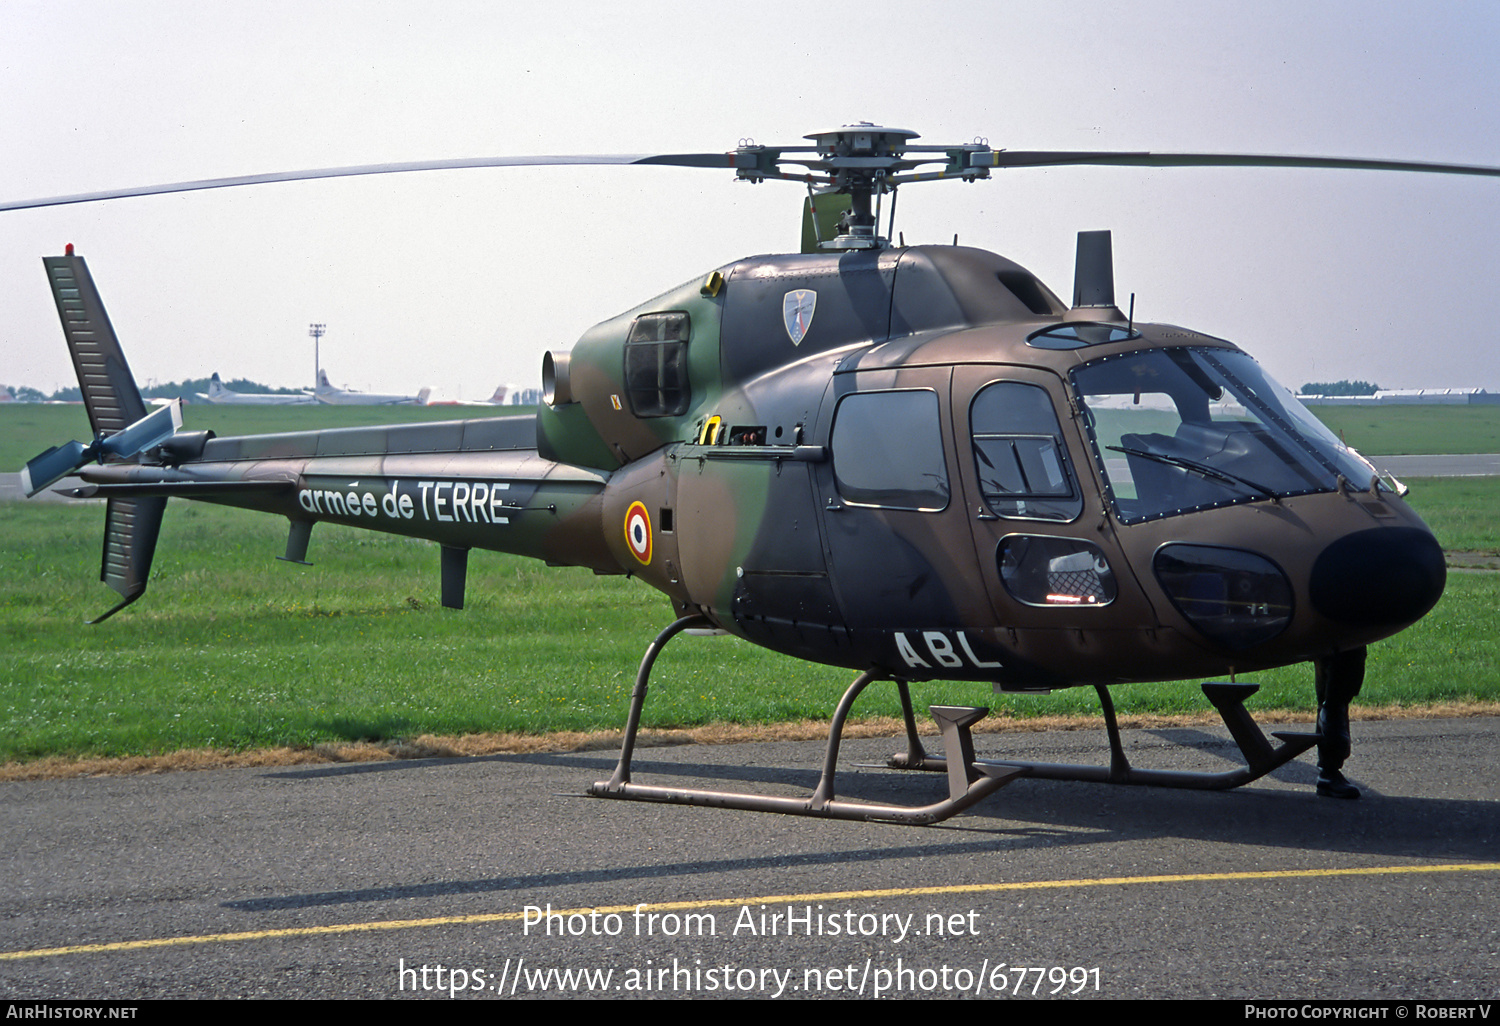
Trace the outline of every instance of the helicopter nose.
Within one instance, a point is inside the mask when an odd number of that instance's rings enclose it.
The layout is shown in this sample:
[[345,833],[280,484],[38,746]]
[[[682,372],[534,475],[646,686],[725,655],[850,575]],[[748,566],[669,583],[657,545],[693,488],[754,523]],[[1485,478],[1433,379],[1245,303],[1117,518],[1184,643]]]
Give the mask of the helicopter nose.
[[1314,608],[1328,619],[1351,626],[1376,627],[1403,625],[1415,622],[1435,605],[1444,590],[1446,571],[1442,549],[1431,533],[1411,526],[1366,529],[1346,536],[1329,545],[1314,562],[1310,580],[1310,599]]

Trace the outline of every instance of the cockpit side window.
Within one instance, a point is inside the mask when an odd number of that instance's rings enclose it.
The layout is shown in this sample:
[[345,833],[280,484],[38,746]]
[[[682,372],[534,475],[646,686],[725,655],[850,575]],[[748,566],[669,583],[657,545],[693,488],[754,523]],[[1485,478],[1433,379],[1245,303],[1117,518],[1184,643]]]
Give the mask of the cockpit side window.
[[835,412],[830,445],[835,479],[840,496],[851,504],[924,511],[940,511],[948,505],[950,488],[943,450],[937,394],[929,389],[854,393],[843,397]]
[[639,417],[681,416],[687,412],[691,398],[687,354],[691,320],[685,311],[642,315],[633,323],[624,348],[624,375],[626,392],[632,412]]
[[995,382],[982,389],[971,403],[970,418],[975,463],[984,502],[992,512],[1005,517],[1068,521],[1082,514],[1083,498],[1070,472],[1059,422],[1048,392],[1040,386],[1017,382]]

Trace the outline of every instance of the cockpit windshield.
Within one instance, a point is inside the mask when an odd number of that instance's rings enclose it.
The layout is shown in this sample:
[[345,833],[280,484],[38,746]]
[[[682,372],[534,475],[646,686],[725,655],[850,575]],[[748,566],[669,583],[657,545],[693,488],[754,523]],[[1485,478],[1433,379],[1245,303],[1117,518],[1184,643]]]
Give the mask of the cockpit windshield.
[[1097,360],[1072,372],[1072,380],[1084,410],[1095,452],[1120,521],[1130,523],[1235,503],[1336,490],[1341,476],[1352,486],[1363,491],[1377,475],[1373,467],[1330,432],[1284,388],[1272,380],[1249,356],[1229,349],[1177,348],[1129,353]]

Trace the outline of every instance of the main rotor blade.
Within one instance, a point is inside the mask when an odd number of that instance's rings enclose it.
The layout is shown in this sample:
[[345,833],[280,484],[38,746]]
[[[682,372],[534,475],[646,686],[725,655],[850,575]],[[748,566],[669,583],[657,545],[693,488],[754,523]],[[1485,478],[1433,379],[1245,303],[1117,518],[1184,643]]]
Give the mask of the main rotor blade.
[[[737,169],[765,164],[776,164],[781,150],[768,151],[764,154],[736,151],[716,153],[653,154],[543,155],[467,158],[375,164],[228,177],[118,189],[0,203],[0,212],[101,201],[105,200],[282,182],[420,171],[494,167],[560,165],[645,165]],[[1109,151],[997,150],[971,153],[971,168],[1009,168],[1078,165],[1156,167],[1267,167],[1356,169],[1492,176],[1500,176],[1500,167],[1409,161],[1279,155],[1164,153]],[[762,177],[788,177],[768,171]]]
[[1277,155],[1130,152],[1126,151],[1025,151],[998,150],[975,155],[974,166],[1002,168],[1083,165],[1158,167],[1249,167],[1320,168],[1398,171],[1489,176],[1500,176],[1500,167],[1426,162],[1327,157]]
[[420,171],[492,167],[554,165],[653,165],[719,168],[734,168],[736,154],[727,153],[620,155],[549,155],[467,158],[377,164],[248,175],[136,187],[18,201],[0,202],[0,211],[47,207],[123,198],[281,182]]

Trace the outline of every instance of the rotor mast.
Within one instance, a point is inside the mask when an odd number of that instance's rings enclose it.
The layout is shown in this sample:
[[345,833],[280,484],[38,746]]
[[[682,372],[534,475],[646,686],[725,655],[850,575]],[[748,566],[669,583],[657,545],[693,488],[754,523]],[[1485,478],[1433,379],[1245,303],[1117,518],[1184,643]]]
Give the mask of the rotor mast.
[[824,245],[828,249],[862,249],[881,248],[889,244],[889,239],[879,237],[876,212],[871,201],[895,187],[887,182],[895,164],[904,154],[907,140],[919,137],[915,131],[880,127],[863,123],[834,130],[809,134],[803,137],[813,141],[830,173],[831,183],[824,191],[838,192],[850,196],[851,208],[841,225],[839,236]]

